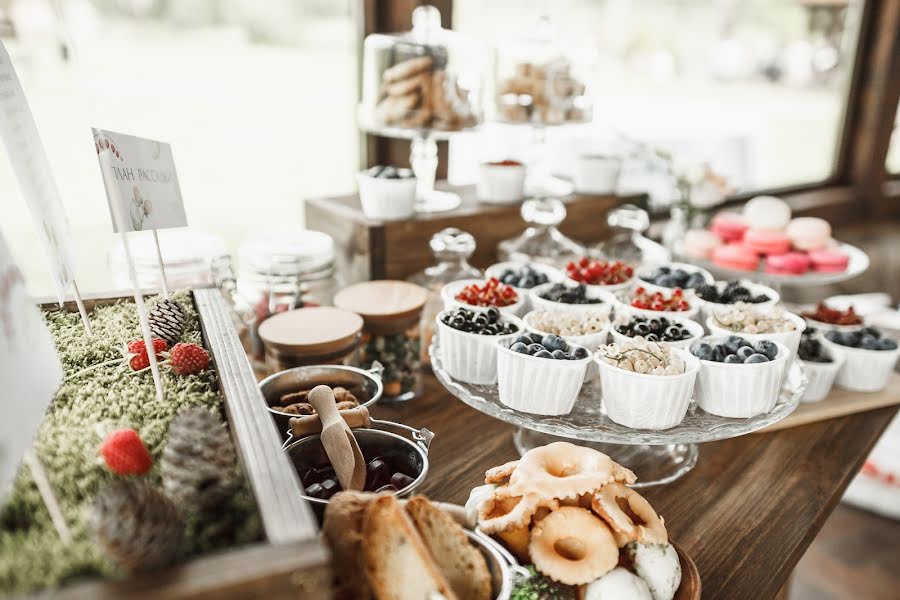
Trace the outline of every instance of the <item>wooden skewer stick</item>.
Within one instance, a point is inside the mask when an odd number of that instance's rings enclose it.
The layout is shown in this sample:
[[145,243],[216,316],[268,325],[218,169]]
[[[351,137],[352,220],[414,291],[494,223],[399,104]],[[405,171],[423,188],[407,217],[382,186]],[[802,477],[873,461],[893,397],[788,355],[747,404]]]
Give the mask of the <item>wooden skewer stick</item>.
[[51,520],[60,538],[65,545],[71,544],[72,540],[72,534],[64,518],[56,496],[51,487],[45,470],[43,465],[32,449],[29,449],[24,456],[23,460],[28,466],[31,471],[37,487],[43,501],[50,514]]

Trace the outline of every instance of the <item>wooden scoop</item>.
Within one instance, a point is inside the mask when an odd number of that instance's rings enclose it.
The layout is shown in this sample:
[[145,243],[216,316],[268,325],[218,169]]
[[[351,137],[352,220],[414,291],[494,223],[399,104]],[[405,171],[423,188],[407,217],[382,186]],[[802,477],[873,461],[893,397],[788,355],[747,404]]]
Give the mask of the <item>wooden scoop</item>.
[[319,385],[311,390],[308,397],[308,401],[315,409],[322,424],[322,431],[320,437],[324,448],[343,490],[353,490],[358,491],[364,488],[366,476],[366,464],[355,437],[337,409],[332,389],[324,385]]
[[[292,435],[296,438],[300,438],[321,432],[322,428],[321,420],[318,415],[303,415],[305,416],[291,417],[289,420]],[[371,419],[367,408],[363,406],[359,406],[355,408],[339,411],[340,415],[350,428],[368,428],[371,424]]]

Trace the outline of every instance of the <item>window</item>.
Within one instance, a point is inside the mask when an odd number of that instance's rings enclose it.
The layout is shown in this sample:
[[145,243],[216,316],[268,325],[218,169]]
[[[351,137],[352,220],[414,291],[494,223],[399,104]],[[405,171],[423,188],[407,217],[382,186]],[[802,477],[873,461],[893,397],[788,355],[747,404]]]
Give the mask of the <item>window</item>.
[[[114,239],[96,157],[91,144],[90,126],[171,142],[191,228],[221,235],[231,252],[250,231],[302,226],[304,197],[352,192],[359,153],[359,138],[355,123],[356,41],[349,0],[268,0],[262,3],[245,0],[210,0],[194,2],[80,0],[66,3],[47,0],[12,1],[2,36],[14,62],[54,169],[79,250],[78,281],[82,291],[112,289],[114,280],[106,266],[108,250]],[[52,288],[9,162],[0,158],[0,193],[4,199],[2,228],[35,295],[52,294]]]
[[[548,15],[566,44],[578,49],[595,101],[593,122],[588,126],[566,126],[552,133],[557,139],[554,170],[564,173],[575,148],[619,135],[664,147],[688,161],[710,161],[739,192],[816,183],[830,178],[836,161],[863,1],[830,2],[771,0],[569,0],[561,3],[530,0],[454,0],[454,27],[463,32],[493,40],[533,30],[537,16]],[[619,186],[629,188],[627,171]]]

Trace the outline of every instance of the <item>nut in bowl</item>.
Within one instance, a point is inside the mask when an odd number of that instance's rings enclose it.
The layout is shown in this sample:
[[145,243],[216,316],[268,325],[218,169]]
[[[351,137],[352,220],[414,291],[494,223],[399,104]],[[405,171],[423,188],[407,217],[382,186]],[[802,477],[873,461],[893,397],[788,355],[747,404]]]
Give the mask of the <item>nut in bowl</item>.
[[695,388],[695,398],[699,406],[708,413],[729,418],[748,418],[771,411],[777,402],[782,384],[789,354],[787,347],[780,343],[767,340],[758,341],[754,344],[739,336],[708,336],[691,346],[690,352],[701,361]]
[[666,342],[649,342],[639,336],[622,343],[614,343],[600,348],[596,354],[600,370],[604,406],[610,419],[619,424],[636,429],[663,430],[682,423],[692,397],[697,374],[700,368],[700,361],[685,350],[672,348]]
[[795,356],[806,324],[804,319],[779,307],[761,307],[741,302],[730,306],[715,307],[705,323],[711,335],[719,336],[738,335],[753,344],[762,340],[769,340],[782,343],[788,348],[791,356]]
[[502,312],[519,316],[525,309],[525,299],[514,287],[504,284],[494,277],[490,277],[485,280],[475,279],[468,279],[451,282],[443,286],[441,293],[445,311],[457,308],[462,308],[483,313],[493,306]]
[[614,296],[610,293],[601,289],[570,282],[563,283],[548,283],[532,288],[529,292],[529,300],[534,310],[575,313],[589,312],[594,313],[600,312],[608,316],[612,310],[615,300]]
[[880,331],[872,327],[866,327],[858,331],[827,331],[821,339],[824,346],[834,356],[843,357],[844,361],[836,376],[835,384],[844,389],[861,392],[874,392],[882,390],[887,384],[900,355],[900,350],[896,341],[883,335]]
[[498,392],[500,402],[512,409],[535,414],[552,415],[568,414],[572,409],[583,384],[591,357],[590,353],[585,347],[569,344],[558,336],[531,333],[517,337],[509,347],[505,341],[497,342]]
[[707,271],[699,267],[685,263],[667,263],[660,265],[646,265],[639,268],[636,273],[637,285],[644,287],[647,291],[664,291],[670,293],[677,288],[682,289],[687,297],[693,295],[694,289],[702,285],[714,284],[714,277]]
[[685,349],[705,334],[704,329],[699,323],[684,317],[679,317],[669,314],[655,316],[621,314],[617,316],[610,330],[614,342],[621,344],[633,338],[640,336],[649,342],[666,342],[670,347]]
[[525,331],[522,321],[513,315],[503,314],[494,307],[482,313],[460,308],[454,310],[440,312],[436,318],[437,331],[440,338],[440,351],[444,367],[451,376],[465,382],[478,385],[489,385],[497,382],[497,359],[496,344],[498,340],[511,340]]

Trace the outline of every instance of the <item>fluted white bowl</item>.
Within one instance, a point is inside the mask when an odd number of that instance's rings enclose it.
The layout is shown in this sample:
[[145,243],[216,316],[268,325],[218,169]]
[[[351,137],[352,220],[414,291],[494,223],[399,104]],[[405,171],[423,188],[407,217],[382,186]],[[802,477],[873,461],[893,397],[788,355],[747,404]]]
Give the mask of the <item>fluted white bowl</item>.
[[[535,357],[510,350],[507,341],[500,341],[496,343],[498,375],[498,393],[500,402],[512,409],[524,412],[545,415],[562,415],[571,412],[583,384],[587,368],[593,359],[589,350],[587,358],[576,360],[559,360]],[[578,346],[569,346],[573,350]]]
[[489,385],[497,383],[497,360],[496,345],[498,340],[513,340],[525,331],[525,327],[521,319],[509,314],[501,314],[501,320],[515,325],[518,329],[514,333],[502,335],[485,335],[457,330],[444,323],[441,319],[450,311],[444,311],[438,314],[435,321],[440,342],[441,359],[443,367],[453,378],[467,383],[479,385]]

